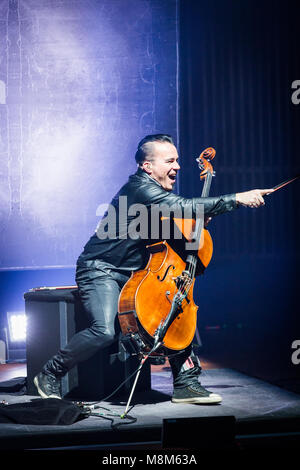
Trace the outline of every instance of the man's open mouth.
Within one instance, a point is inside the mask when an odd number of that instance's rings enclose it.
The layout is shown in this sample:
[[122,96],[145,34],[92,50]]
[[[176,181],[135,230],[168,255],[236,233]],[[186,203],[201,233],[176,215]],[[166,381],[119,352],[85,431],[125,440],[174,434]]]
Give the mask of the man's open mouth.
[[176,175],[168,175],[171,180],[175,182],[176,180]]

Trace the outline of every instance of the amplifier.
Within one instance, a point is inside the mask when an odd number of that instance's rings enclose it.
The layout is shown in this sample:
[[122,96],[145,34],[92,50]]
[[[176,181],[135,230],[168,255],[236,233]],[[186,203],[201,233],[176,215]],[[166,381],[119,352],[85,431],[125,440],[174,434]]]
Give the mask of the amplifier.
[[[27,365],[27,394],[32,395],[37,395],[37,391],[33,383],[33,379],[50,357],[57,353],[57,351],[67,343],[75,333],[87,327],[88,323],[78,293],[77,286],[59,286],[55,287],[42,287],[32,289],[24,294],[27,323],[26,355]],[[110,394],[126,379],[126,383],[120,388],[119,393],[128,393],[131,389],[135,376],[134,371],[138,368],[139,362],[136,356],[129,355],[118,338],[114,343],[108,347],[102,349],[89,359],[80,363],[72,369],[62,379],[62,395],[66,398],[81,400],[101,400]],[[151,390],[151,382],[150,365],[147,360],[143,367],[136,387],[137,391]],[[132,373],[133,377],[129,378]]]

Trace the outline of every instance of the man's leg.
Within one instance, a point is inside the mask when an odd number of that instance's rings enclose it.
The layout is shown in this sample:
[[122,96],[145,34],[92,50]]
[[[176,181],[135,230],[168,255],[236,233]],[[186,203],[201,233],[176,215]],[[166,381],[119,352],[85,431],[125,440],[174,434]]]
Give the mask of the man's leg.
[[176,355],[172,358],[170,354],[169,360],[173,376],[173,380],[174,390],[172,400],[173,403],[181,403],[210,404],[219,403],[223,400],[220,395],[210,392],[200,385],[199,378],[201,371],[201,365],[198,357],[194,355],[191,345],[180,354]]

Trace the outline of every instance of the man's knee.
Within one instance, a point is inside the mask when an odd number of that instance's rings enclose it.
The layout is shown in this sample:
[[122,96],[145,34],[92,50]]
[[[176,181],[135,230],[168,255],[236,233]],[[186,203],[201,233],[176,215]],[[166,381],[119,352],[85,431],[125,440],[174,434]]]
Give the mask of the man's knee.
[[101,344],[105,344],[106,346],[112,343],[115,339],[115,331],[109,328],[101,326],[100,326],[96,324],[92,325],[90,329],[94,336],[97,341],[101,342]]

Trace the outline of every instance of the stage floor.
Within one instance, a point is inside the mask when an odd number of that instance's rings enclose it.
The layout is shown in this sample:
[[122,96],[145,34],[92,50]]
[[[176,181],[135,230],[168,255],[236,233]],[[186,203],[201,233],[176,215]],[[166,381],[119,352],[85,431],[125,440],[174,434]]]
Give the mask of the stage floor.
[[[172,392],[171,370],[167,367],[153,367],[151,375],[152,391],[134,394],[128,415],[131,419],[121,419],[122,412],[124,413],[128,396],[100,403],[102,416],[91,416],[67,426],[16,424],[10,423],[0,424],[0,449],[47,449],[51,448],[84,449],[163,449],[162,433],[165,420],[175,420],[186,434],[200,432],[201,418],[234,417],[236,421],[235,432],[235,442],[240,448],[252,446],[256,442],[271,445],[280,438],[281,446],[283,441],[300,443],[300,395],[291,392],[228,368],[211,369],[203,370],[200,383],[208,389],[221,395],[224,399],[220,405],[203,405],[173,404],[170,400]],[[0,401],[4,400],[10,404],[27,402],[39,398],[27,395],[1,394]],[[194,421],[190,427],[184,419],[192,418]],[[193,425],[198,426],[197,431]]]

